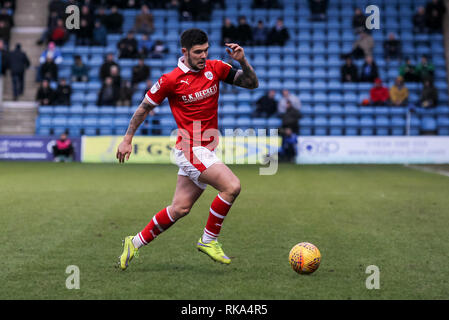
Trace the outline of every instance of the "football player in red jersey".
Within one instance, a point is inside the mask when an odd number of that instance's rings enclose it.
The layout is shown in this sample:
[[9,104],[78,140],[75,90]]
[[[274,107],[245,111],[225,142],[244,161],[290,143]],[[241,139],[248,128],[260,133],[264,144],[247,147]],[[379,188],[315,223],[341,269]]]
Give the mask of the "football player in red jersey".
[[147,244],[172,225],[187,214],[209,184],[219,192],[211,205],[207,222],[203,234],[197,242],[197,249],[220,263],[228,264],[232,261],[223,251],[221,245],[217,240],[224,219],[240,192],[240,181],[228,167],[218,159],[214,151],[218,143],[218,110],[219,82],[223,81],[244,88],[253,89],[258,87],[258,80],[253,68],[247,61],[243,48],[234,43],[226,43],[226,50],[230,57],[240,63],[241,69],[236,69],[221,60],[207,60],[209,45],[207,34],[202,30],[194,28],[183,32],[181,36],[182,57],[178,61],[178,66],[170,72],[163,75],[146,94],[133,116],[123,140],[118,147],[116,156],[121,164],[130,158],[132,150],[132,139],[139,126],[153,109],[167,98],[178,127],[177,142],[173,151],[179,169],[177,183],[172,203],[154,215],[149,224],[140,232],[134,236],[127,236],[124,240],[124,249],[119,262],[120,269],[125,270],[140,247]]

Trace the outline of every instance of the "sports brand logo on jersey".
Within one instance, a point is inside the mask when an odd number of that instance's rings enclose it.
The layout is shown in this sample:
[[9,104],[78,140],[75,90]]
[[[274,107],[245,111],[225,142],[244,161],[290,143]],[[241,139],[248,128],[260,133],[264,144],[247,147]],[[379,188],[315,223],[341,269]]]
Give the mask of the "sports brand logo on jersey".
[[205,76],[208,80],[212,80],[213,79],[213,75],[212,72],[208,71],[206,72],[205,72],[204,76],[205,74]]
[[[160,88],[159,80],[158,82],[157,82],[151,87],[150,92],[153,94],[155,94]],[[160,80],[161,84],[162,82],[162,80]]]
[[181,83],[187,83],[185,84],[190,85],[188,81],[188,79],[186,80],[180,80]]

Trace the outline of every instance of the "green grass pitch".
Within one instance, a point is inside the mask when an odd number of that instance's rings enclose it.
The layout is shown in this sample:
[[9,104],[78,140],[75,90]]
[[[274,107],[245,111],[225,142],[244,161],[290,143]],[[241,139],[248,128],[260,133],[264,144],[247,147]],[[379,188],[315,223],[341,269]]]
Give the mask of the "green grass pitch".
[[[0,262],[0,299],[236,299],[248,300],[280,299],[447,299],[449,295],[449,178],[400,166],[310,166],[280,165],[277,175],[260,177],[257,166],[230,166],[242,182],[242,192],[225,221],[220,238],[226,253],[234,258],[230,266],[217,264],[196,250],[195,245],[205,225],[210,204],[217,192],[209,187],[187,216],[140,251],[140,257],[132,261],[130,268],[123,273],[114,267],[121,248],[121,238],[138,233],[158,210],[170,204],[175,186],[177,169],[172,165],[18,163],[0,162],[0,232],[2,258]],[[307,276],[295,274],[288,262],[288,253],[292,246],[303,240],[317,245],[322,254],[322,264],[315,274]],[[380,268],[380,289],[368,290],[364,284],[368,276],[365,271],[370,264]],[[74,264],[80,269],[80,289],[66,289],[66,267]]]

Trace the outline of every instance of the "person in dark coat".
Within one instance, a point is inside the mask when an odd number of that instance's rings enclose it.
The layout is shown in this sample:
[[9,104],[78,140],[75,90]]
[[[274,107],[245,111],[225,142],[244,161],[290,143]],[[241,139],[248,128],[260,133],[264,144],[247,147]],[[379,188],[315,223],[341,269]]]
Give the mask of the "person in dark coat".
[[273,115],[277,112],[277,107],[278,103],[275,98],[275,96],[276,92],[273,90],[269,90],[268,92],[256,101],[256,108],[254,112],[253,117],[263,117],[267,118]]
[[55,94],[55,104],[58,105],[64,105],[68,106],[71,105],[71,96],[72,90],[71,86],[67,83],[66,79],[60,79]]
[[25,52],[21,51],[21,43],[17,43],[15,49],[9,56],[9,66],[11,74],[14,100],[17,100],[19,95],[22,95],[24,91],[24,78],[25,72],[30,66],[30,62]]
[[139,83],[142,82],[146,81],[146,80],[150,75],[150,69],[148,65],[146,65],[144,59],[138,59],[138,64],[133,67],[132,70],[132,86],[134,86]]
[[104,81],[106,77],[108,77],[110,74],[111,66],[117,66],[119,69],[119,65],[114,61],[114,54],[110,53],[109,52],[106,56],[104,63],[101,65],[100,69],[99,76],[102,81]]
[[36,96],[36,101],[40,104],[38,105],[44,106],[53,105],[55,100],[55,94],[54,90],[50,87],[49,82],[48,80],[44,79],[41,83],[41,84],[37,91]]
[[9,67],[9,53],[5,46],[4,42],[0,39],[0,74],[4,76]]
[[283,19],[279,18],[278,18],[276,22],[276,24],[271,30],[269,35],[269,39],[268,43],[272,44],[270,45],[275,45],[284,46],[286,42],[290,37],[289,34],[288,29],[284,26]]
[[349,55],[348,57],[347,55],[345,63],[341,68],[341,82],[357,82],[358,80],[358,70],[357,66],[353,63],[352,59]]

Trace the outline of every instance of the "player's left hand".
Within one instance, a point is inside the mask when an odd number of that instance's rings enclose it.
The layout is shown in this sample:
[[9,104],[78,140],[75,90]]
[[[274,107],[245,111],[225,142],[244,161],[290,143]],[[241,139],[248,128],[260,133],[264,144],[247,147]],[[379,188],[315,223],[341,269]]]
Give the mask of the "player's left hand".
[[227,46],[226,50],[230,57],[235,60],[239,62],[243,61],[245,58],[244,49],[237,44],[233,43],[225,43],[225,46]]

